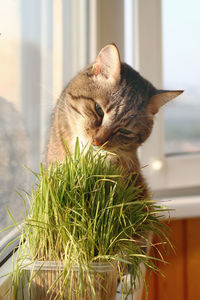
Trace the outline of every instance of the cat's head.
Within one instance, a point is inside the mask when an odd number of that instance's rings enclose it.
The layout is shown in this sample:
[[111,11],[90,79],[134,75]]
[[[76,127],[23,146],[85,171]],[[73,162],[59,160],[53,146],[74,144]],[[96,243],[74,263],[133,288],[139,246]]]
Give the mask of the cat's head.
[[70,108],[71,127],[74,138],[78,137],[85,144],[89,142],[96,146],[101,146],[104,144],[105,149],[120,155],[132,152],[146,140],[152,131],[154,115],[159,111],[160,107],[183,92],[181,91],[169,91],[157,90],[154,86],[128,65],[121,62],[118,50],[115,45],[111,44],[103,48],[97,57],[96,61],[81,72],[71,81],[64,94]]

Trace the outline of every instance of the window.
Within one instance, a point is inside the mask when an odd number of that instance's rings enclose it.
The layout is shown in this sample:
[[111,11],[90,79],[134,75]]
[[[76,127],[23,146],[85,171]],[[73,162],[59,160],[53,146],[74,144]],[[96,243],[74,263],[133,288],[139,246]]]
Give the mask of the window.
[[[15,189],[18,188],[19,190],[27,187],[30,174],[25,171],[24,165],[29,165],[30,159],[34,162],[38,160],[38,156],[37,125],[36,121],[33,134],[33,122],[29,119],[30,110],[28,104],[31,100],[31,96],[26,99],[25,90],[22,96],[21,84],[22,72],[22,64],[26,65],[25,58],[23,61],[19,58],[22,56],[21,49],[21,42],[26,42],[21,37],[21,17],[22,19],[21,4],[19,1],[12,1],[1,1],[0,20],[0,41],[1,45],[0,50],[1,63],[0,76],[1,80],[0,91],[0,108],[1,112],[0,117],[0,159],[1,157],[0,171],[0,229],[4,228],[12,223],[5,209],[6,205],[16,218],[16,222],[22,217],[23,209],[22,201],[17,196]],[[30,152],[30,140],[29,136],[33,138],[35,147],[34,152]],[[37,89],[35,89],[33,96],[37,99]],[[34,74],[36,77],[37,67],[35,64]],[[29,71],[24,67],[23,72]],[[35,59],[37,59],[37,55],[35,51]],[[31,163],[32,167],[36,163]],[[18,211],[17,216],[14,214]],[[3,237],[1,233],[0,238]],[[20,214],[20,208],[22,211]]]
[[[184,88],[185,90],[184,94],[176,101],[165,109],[165,153],[169,155],[185,153],[195,153],[200,152],[200,84],[199,80],[200,76],[200,62],[199,58],[200,48],[200,34],[199,36],[200,24],[199,12],[200,6],[199,1],[193,0],[189,2],[185,0],[177,1],[167,0],[169,1],[163,1],[162,10],[163,59],[163,82],[164,88],[170,89]],[[181,13],[177,13],[179,10],[181,6]]]
[[[0,76],[1,80],[0,91],[0,180],[0,231],[6,227],[12,225],[12,221],[6,211],[6,205],[17,222],[23,219],[24,205],[15,190],[23,194],[23,190],[30,190],[34,179],[30,172],[24,168],[24,165],[34,171],[38,171],[40,162],[44,160],[45,148],[52,109],[63,88],[76,73],[94,59],[96,55],[96,2],[88,0],[81,1],[77,0],[70,1],[36,0],[10,0],[2,1],[0,13],[0,55],[1,61]],[[0,233],[0,253],[2,248],[9,240],[8,230]]]
[[[199,141],[199,115],[195,110],[196,107],[199,111],[199,103],[197,99],[190,101],[189,107],[187,98],[191,91],[188,87],[189,81],[186,66],[197,70],[198,61],[195,57],[198,37],[195,37],[196,42],[192,43],[194,48],[188,49],[187,54],[187,60],[191,59],[191,64],[182,62],[181,65],[181,59],[186,60],[183,56],[187,53],[184,49],[178,56],[177,51],[181,51],[180,47],[187,43],[185,31],[188,37],[193,35],[198,28],[198,26],[195,9],[191,3],[186,5],[186,0],[180,3],[178,0],[175,6],[173,1],[163,0],[151,0],[147,2],[137,0],[138,26],[139,69],[142,74],[151,81],[159,88],[163,88],[163,83],[165,88],[174,89],[185,88],[185,95],[176,100],[157,115],[153,133],[151,137],[145,144],[140,151],[142,162],[145,167],[144,172],[153,191],[160,193],[165,190],[169,196],[169,190],[173,191],[177,196],[181,193],[199,193],[200,179],[199,166],[200,168],[200,158],[198,145]],[[193,12],[195,21],[192,23],[187,19],[189,23],[187,27],[181,27],[183,20],[183,16],[187,16]],[[169,136],[171,130],[172,122],[171,121],[175,116],[176,124],[173,124],[173,135]],[[196,72],[195,79],[195,83],[199,80]],[[175,143],[175,139],[179,139],[179,144]],[[187,109],[187,116],[182,112]],[[168,80],[173,77],[173,83]],[[198,90],[198,85],[196,85],[196,95]],[[173,31],[170,26],[176,27]],[[186,133],[186,126],[188,131],[192,133]],[[194,23],[196,27],[192,30]],[[180,30],[177,37],[177,30]],[[189,10],[185,15],[185,10]],[[194,64],[192,68],[193,59],[194,59]],[[184,10],[180,13],[181,8]],[[170,11],[170,20],[169,17],[169,9]],[[182,39],[178,40],[181,35]],[[197,1],[193,1],[198,5]],[[183,71],[183,69],[183,63],[185,67]],[[171,58],[171,63],[168,62]],[[177,153],[182,154],[177,156]],[[183,41],[183,34],[185,37]],[[173,40],[178,42],[172,42]]]

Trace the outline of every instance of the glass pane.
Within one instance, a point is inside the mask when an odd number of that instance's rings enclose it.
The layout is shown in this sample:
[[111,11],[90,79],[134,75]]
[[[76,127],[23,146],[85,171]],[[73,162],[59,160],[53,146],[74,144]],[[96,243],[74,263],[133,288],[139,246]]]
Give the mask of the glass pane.
[[200,60],[199,56],[200,50],[200,19],[199,15],[200,7],[200,2],[197,0],[186,1],[188,0],[163,0],[162,4],[163,29],[163,76],[165,89],[184,89],[185,92],[165,108],[165,130],[166,134],[165,145],[165,150],[166,154],[183,153],[192,153],[200,151],[200,70]]
[[[21,193],[24,189],[26,190],[31,187],[31,173],[25,169],[24,165],[36,171],[38,169],[40,158],[40,104],[40,59],[39,40],[40,36],[39,7],[40,5],[38,1],[18,1],[8,0],[6,1],[0,0],[0,28],[1,32],[0,39],[0,58],[1,62],[0,75],[1,84],[0,85],[0,230],[12,224],[12,222],[5,208],[7,206],[14,218],[16,222],[23,219],[24,207],[23,202],[16,192],[16,190]],[[7,231],[0,233],[0,239],[9,232]]]

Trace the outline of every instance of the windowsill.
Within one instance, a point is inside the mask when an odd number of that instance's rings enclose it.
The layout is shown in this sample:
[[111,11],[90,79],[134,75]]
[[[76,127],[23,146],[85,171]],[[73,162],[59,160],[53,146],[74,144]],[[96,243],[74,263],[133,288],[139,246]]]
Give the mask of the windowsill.
[[[17,255],[17,252],[12,256],[1,266],[0,270],[0,295],[0,299],[4,300],[11,299],[11,292],[12,280],[11,273],[13,270],[13,264],[15,263]],[[9,274],[6,276],[3,275]],[[5,276],[4,277],[1,277],[1,276]]]
[[163,206],[163,205],[167,207],[167,208],[171,210],[168,214],[168,212],[165,213],[166,218],[170,217],[172,219],[180,219],[189,218],[200,217],[200,195],[195,195],[191,196],[173,197],[171,197],[159,199],[158,203]]

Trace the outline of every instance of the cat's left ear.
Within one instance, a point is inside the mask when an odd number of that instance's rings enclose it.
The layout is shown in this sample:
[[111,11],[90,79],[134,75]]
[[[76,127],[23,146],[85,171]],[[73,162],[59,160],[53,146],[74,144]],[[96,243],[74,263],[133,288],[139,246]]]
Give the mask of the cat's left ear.
[[157,90],[155,95],[153,95],[150,99],[147,107],[148,109],[152,114],[156,114],[163,105],[164,105],[176,97],[183,93],[183,90],[167,91],[169,90]]
[[115,82],[120,78],[120,74],[121,66],[119,52],[117,47],[113,44],[109,44],[102,49],[98,55],[96,61],[94,62],[92,71],[94,76],[99,80],[110,81],[108,82],[113,83]]

